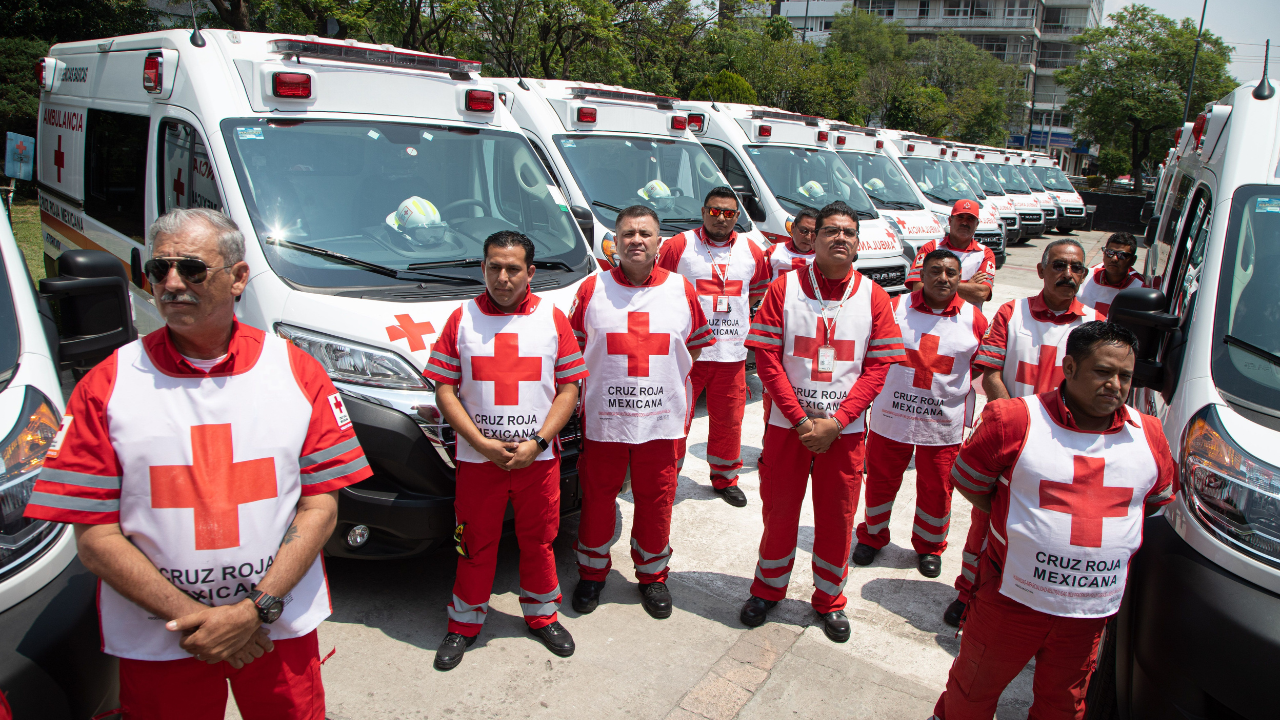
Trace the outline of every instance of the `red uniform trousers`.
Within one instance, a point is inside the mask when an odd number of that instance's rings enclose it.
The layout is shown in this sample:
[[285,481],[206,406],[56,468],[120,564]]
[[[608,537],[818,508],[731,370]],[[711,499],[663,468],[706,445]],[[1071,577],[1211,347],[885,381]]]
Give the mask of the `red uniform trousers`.
[[274,641],[274,650],[237,670],[225,662],[210,664],[193,657],[167,661],[119,660],[120,702],[124,720],[222,720],[225,716],[229,685],[244,720],[325,720],[325,703],[321,675],[317,632],[313,631],[301,637]]
[[629,471],[634,505],[634,514],[631,535],[631,555],[639,583],[665,582],[668,574],[668,564],[672,551],[669,545],[671,517],[677,484],[676,453],[679,439],[660,439],[638,444],[585,440],[578,464],[582,485],[583,503],[575,548],[581,580],[604,581],[611,567],[610,549],[613,545],[616,526],[616,499]]
[[448,607],[448,631],[472,637],[478,634],[487,615],[497,562],[497,552],[508,498],[514,509],[516,535],[520,550],[520,601],[525,620],[531,628],[537,629],[556,621],[561,597],[552,545],[559,529],[560,473],[558,459],[535,462],[523,469],[506,471],[491,463],[457,462],[455,512],[458,524],[463,525],[462,545],[467,554],[459,558],[452,599]]
[[[737,362],[694,361],[690,375],[692,390],[691,406],[695,406],[699,396],[706,390],[709,421],[709,432],[706,455],[713,487],[720,489],[737,485],[739,472],[741,468],[741,428],[745,410],[745,360]],[[681,467],[685,451],[685,441],[681,439],[678,451]]]
[[1084,716],[1088,682],[1095,665],[1098,646],[1107,618],[1075,618],[1055,616],[1034,610],[999,593],[1000,572],[988,559],[984,559],[979,588],[973,595],[964,624],[960,651],[951,668],[945,690],[935,706],[934,717],[940,720],[989,720],[994,716],[1001,693],[1034,656],[1036,661],[1033,684],[1033,702],[1027,720],[1081,720]]
[[985,547],[990,524],[990,514],[975,507],[971,511],[971,523],[962,552],[962,565],[961,574],[956,578],[954,586],[958,592],[958,599],[967,604],[972,593],[977,572],[979,560]]
[[863,454],[863,433],[842,434],[824,454],[814,454],[805,447],[794,430],[768,424],[765,431],[763,449],[759,462],[760,488],[764,529],[751,594],[762,599],[778,601],[785,598],[796,552],[800,516],[809,478],[813,479],[814,534],[812,562],[815,587],[810,601],[817,612],[825,613],[844,608],[847,603],[843,591],[847,576],[851,540],[862,478]]
[[866,442],[866,455],[875,461],[868,463],[865,488],[865,519],[857,528],[858,542],[880,549],[890,542],[889,523],[893,504],[914,450],[916,457],[916,506],[911,538],[913,548],[920,554],[942,554],[947,547],[952,491],[950,472],[959,450],[959,444],[934,446],[903,443],[869,431]]

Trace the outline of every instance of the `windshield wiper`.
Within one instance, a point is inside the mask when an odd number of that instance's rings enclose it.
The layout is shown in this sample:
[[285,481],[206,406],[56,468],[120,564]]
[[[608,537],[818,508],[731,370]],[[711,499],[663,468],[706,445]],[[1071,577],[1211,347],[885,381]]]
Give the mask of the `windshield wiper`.
[[661,223],[671,224],[676,223],[695,223],[702,224],[702,218],[665,218],[660,220]]
[[612,211],[616,213],[621,213],[622,209],[599,201],[592,201],[591,205],[600,207]]
[[535,267],[544,269],[561,268],[568,271],[576,271],[577,268],[574,267],[565,262],[557,260],[536,260],[532,263]]
[[1242,340],[1230,334],[1224,335],[1224,343],[1228,345],[1234,346],[1269,362],[1273,365],[1280,366],[1280,355],[1276,355],[1257,346]]
[[908,201],[901,201],[885,199],[874,195],[868,194],[871,199],[889,209],[908,210],[920,210],[924,208],[920,204]]
[[481,267],[482,261],[477,258],[462,259],[438,261],[410,264],[407,268],[409,270],[414,270],[438,268],[463,267]]
[[266,243],[351,265],[373,273],[399,280],[416,279],[423,277],[473,284],[483,284],[482,279],[421,272],[417,272],[412,269],[401,270],[362,260],[328,250],[277,238],[267,237]]
[[869,212],[864,210],[856,209],[855,211],[859,218],[864,218],[873,219],[878,217],[877,213]]
[[774,196],[777,200],[788,202],[797,206],[817,211],[818,208],[786,196],[775,194]]
[[955,200],[949,200],[929,191],[922,190],[921,192],[928,197],[934,199],[940,203],[949,205],[954,204]]

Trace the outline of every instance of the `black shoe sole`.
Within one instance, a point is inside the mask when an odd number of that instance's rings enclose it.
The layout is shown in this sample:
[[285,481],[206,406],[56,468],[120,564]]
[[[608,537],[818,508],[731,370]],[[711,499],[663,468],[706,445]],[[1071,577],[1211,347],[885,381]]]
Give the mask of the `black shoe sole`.
[[761,627],[768,619],[768,611],[775,607],[777,603],[767,608],[764,614],[762,614],[758,621],[754,622],[750,620],[740,611],[739,618],[743,625],[750,628]]
[[577,647],[561,648],[557,648],[549,643],[540,635],[531,631],[532,636],[542,644],[551,652],[560,657],[569,657],[573,655]]
[[941,572],[941,567],[940,562],[931,569],[928,572],[922,564],[918,563],[918,570],[922,576],[929,578],[936,578],[940,576]]
[[[438,655],[433,662],[435,669],[442,671],[448,671],[458,666],[465,655],[466,650],[464,649],[463,653],[459,654],[456,659],[451,663],[441,662]],[[466,643],[466,648],[470,648],[476,642],[476,636],[472,636]]]
[[864,562],[858,559],[857,547],[855,545],[855,550],[851,557],[852,564],[862,567],[870,566],[875,560],[879,553],[879,548]]
[[642,605],[646,612],[652,617],[656,619],[667,619],[672,615],[673,609],[672,607],[668,607],[664,610],[652,607],[642,599]]
[[597,599],[590,601],[589,604],[584,605],[580,605],[577,598],[572,598],[571,605],[574,610],[580,614],[589,614],[595,610],[599,604],[599,600]]
[[714,489],[717,495],[728,504],[734,507],[746,507],[748,503],[747,499],[744,494],[741,500],[731,499],[722,489]]

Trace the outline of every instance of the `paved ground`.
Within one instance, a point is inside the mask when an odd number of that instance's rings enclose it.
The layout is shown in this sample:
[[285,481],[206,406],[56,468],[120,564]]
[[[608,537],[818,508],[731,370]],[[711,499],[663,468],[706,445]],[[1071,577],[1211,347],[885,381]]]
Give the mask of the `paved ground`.
[[[953,629],[942,623],[941,612],[956,595],[950,584],[960,569],[960,548],[969,524],[969,505],[956,493],[951,528],[952,547],[944,554],[942,577],[932,581],[918,574],[909,541],[914,492],[911,476],[904,483],[890,527],[895,539],[869,568],[852,567],[846,591],[854,635],[843,646],[826,640],[808,603],[812,580],[809,560],[813,532],[811,507],[802,516],[797,559],[787,597],[764,627],[748,631],[736,618],[747,595],[762,527],[756,466],[763,427],[758,380],[754,378],[744,426],[744,468],[740,482],[750,500],[747,508],[733,509],[712,493],[704,460],[707,423],[704,411],[694,423],[674,509],[670,587],[677,607],[670,620],[654,621],[640,607],[626,539],[613,546],[614,566],[600,608],[580,618],[567,603],[577,577],[571,546],[577,518],[563,522],[556,549],[565,601],[561,621],[574,634],[578,652],[570,659],[556,658],[526,634],[518,606],[517,547],[512,537],[502,543],[491,613],[479,640],[456,670],[440,674],[430,665],[443,634],[455,560],[451,551],[395,562],[327,561],[335,614],[319,629],[322,654],[337,650],[323,668],[331,720],[438,718],[632,718],[637,719],[928,718],[960,643]],[[1035,265],[1051,236],[1012,249],[999,274],[988,316],[1005,300],[1039,291]],[[1031,669],[1025,670],[1005,693],[997,718],[1024,718],[1030,703]],[[1097,263],[1105,233],[1075,233]],[[629,494],[618,499],[623,538],[627,538],[633,511]]]

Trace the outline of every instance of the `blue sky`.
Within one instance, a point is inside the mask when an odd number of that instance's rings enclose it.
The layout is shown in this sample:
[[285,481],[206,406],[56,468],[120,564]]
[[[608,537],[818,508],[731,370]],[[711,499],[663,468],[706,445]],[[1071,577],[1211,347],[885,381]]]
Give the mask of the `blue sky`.
[[[1214,32],[1236,48],[1229,70],[1242,83],[1258,79],[1261,73],[1265,39],[1271,38],[1273,45],[1270,66],[1273,80],[1280,79],[1280,11],[1275,0],[1208,0],[1208,8],[1205,17],[1205,28]],[[1177,19],[1190,16],[1198,24],[1203,0],[1142,0],[1144,4],[1167,16]],[[1105,0],[1105,10],[1108,14],[1128,4],[1127,0]]]

